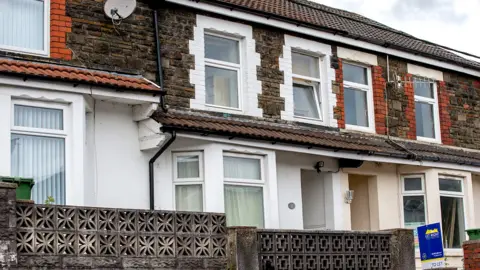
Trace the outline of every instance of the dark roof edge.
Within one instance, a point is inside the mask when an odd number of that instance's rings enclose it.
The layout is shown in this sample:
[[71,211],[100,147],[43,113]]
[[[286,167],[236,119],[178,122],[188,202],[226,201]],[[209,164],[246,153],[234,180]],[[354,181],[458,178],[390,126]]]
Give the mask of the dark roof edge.
[[[242,12],[264,17],[268,19],[273,18],[277,20],[292,24],[298,26],[304,26],[316,30],[327,32],[336,35],[341,35],[350,39],[363,41],[375,45],[394,49],[411,54],[414,56],[418,55],[438,61],[450,64],[459,67],[471,70],[476,74],[455,70],[455,71],[468,74],[474,76],[480,77],[480,68],[466,64],[462,64],[456,61],[415,50],[409,49],[399,46],[394,45],[382,40],[369,39],[353,35],[345,31],[341,31],[308,23],[287,18],[270,13],[252,9],[236,5],[218,1],[219,0],[197,0],[191,2],[203,2],[207,4],[227,8],[231,10],[238,10]],[[446,50],[456,51],[458,53],[469,55],[469,53],[461,52],[451,48],[447,49],[443,46],[428,41],[428,45],[441,47]],[[335,43],[344,44],[348,46],[378,53],[378,51],[363,48],[340,41],[334,41]],[[448,68],[422,62],[416,61],[425,65],[438,67],[445,69],[454,70]],[[185,5],[172,0],[166,0],[172,3],[180,5]],[[423,42],[421,39],[414,37],[416,39]],[[397,57],[407,59],[398,55]],[[468,59],[458,56],[468,61]],[[243,20],[249,21],[247,18]],[[189,7],[196,8],[189,5]],[[223,14],[228,17],[231,16]],[[261,24],[263,23],[257,22]]]
[[261,141],[275,144],[280,143],[297,146],[303,146],[309,149],[327,150],[335,152],[343,151],[343,152],[365,156],[375,156],[408,160],[415,162],[430,161],[428,162],[442,163],[456,165],[467,165],[475,167],[480,167],[480,163],[462,164],[455,162],[449,162],[444,160],[427,157],[419,154],[417,157],[413,158],[411,154],[407,152],[404,154],[384,153],[380,152],[344,149],[329,147],[323,147],[316,145],[279,139],[271,139],[260,136],[250,135],[233,132],[224,131],[220,131],[198,128],[181,127],[174,125],[164,124],[161,128],[161,132],[172,131],[197,134],[204,136],[215,135],[223,137],[228,137],[229,140],[237,138]]

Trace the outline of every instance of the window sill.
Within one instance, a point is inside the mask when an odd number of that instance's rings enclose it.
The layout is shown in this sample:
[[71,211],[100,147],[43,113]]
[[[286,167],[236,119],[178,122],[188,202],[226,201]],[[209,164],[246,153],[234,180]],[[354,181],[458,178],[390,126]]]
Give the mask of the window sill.
[[416,138],[418,141],[427,142],[441,144],[441,139],[424,137],[418,136]]
[[350,130],[363,132],[370,133],[375,133],[375,131],[374,127],[367,127],[352,125],[346,124],[345,126],[345,130]]
[[0,50],[3,51],[20,54],[36,56],[43,57],[49,57],[49,52],[45,50],[40,50],[26,49],[18,47],[2,45],[0,45]]
[[325,125],[324,121],[322,119],[318,118],[314,118],[298,116],[294,116],[294,120],[300,122],[312,124],[319,125]]
[[233,114],[244,114],[244,112],[242,109],[238,108],[227,107],[214,105],[208,104],[205,103],[204,106],[205,106],[205,110],[210,111],[220,112],[224,113]]

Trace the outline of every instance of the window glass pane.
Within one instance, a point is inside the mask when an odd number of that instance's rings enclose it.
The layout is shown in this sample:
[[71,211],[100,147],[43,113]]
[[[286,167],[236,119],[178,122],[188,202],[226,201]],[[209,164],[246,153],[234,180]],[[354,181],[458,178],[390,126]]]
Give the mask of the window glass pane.
[[192,211],[199,212],[203,211],[203,196],[202,185],[198,184],[199,185],[175,185],[175,191],[176,211]]
[[239,57],[239,41],[231,39],[225,38],[209,35],[205,35],[205,57],[208,58],[228,62],[240,64]]
[[261,163],[260,159],[245,158],[241,157],[223,156],[224,166],[224,177],[229,178],[244,179],[261,180]]
[[345,112],[346,124],[354,125],[359,126],[368,127],[368,117],[366,91],[358,90],[351,88],[344,88],[344,100]]
[[351,64],[344,63],[343,66],[343,77],[344,81],[347,81],[361,84],[368,85],[367,72],[367,68],[354,65],[349,65]]
[[293,87],[294,109],[294,115],[299,116],[313,118],[319,118],[319,107],[317,103],[315,98],[315,94],[319,86],[318,84],[309,85],[293,83]]
[[55,199],[55,204],[65,204],[65,142],[63,138],[57,138],[12,134],[11,137],[11,174],[15,177],[24,177],[33,178],[35,182],[32,191],[32,198],[36,203],[43,204],[49,195]]
[[19,105],[14,105],[14,125],[17,126],[36,128],[48,129],[63,130],[63,111],[59,109],[55,109],[36,107],[27,106]]
[[435,138],[434,128],[433,105],[428,103],[420,102],[417,101],[415,104],[416,124],[416,130],[417,136],[431,138]]
[[453,179],[440,178],[439,181],[439,189],[442,191],[461,192],[462,192],[462,184],[461,180]]
[[425,80],[420,79],[418,78],[414,78],[413,81],[413,85],[415,93],[415,95],[416,95],[429,98],[434,98],[433,91],[433,86],[432,82]]
[[263,188],[261,187],[238,186],[230,185],[225,185],[225,212],[228,226],[254,226],[258,228],[263,228],[264,226],[263,192]]
[[0,45],[3,45],[25,49],[44,50],[44,1],[32,0],[2,0],[0,3]]
[[443,236],[444,244],[444,248],[462,248],[462,243],[465,239],[465,222],[463,204],[463,199],[451,197],[441,196],[440,198],[441,202],[442,224]]
[[177,159],[177,178],[199,178],[200,176],[200,172],[199,167],[200,167],[198,155],[194,155],[190,156],[178,156]]
[[410,178],[404,178],[404,190],[407,191],[421,191],[422,189],[422,178],[418,177],[414,177]]
[[206,103],[209,104],[227,107],[237,108],[239,107],[238,98],[238,82],[237,71],[207,66],[206,67]]
[[404,196],[403,199],[404,223],[406,228],[415,228],[419,226],[425,225],[426,218],[425,217],[425,200],[424,196]]
[[316,78],[320,78],[319,67],[319,61],[318,57],[309,56],[304,54],[292,52],[292,66],[293,72],[294,74],[306,76]]

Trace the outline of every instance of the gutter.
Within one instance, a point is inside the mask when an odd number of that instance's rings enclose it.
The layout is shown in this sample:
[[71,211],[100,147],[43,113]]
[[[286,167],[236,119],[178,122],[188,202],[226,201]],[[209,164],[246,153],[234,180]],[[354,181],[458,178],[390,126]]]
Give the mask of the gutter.
[[165,132],[170,134],[170,136],[169,140],[164,143],[163,145],[155,154],[149,161],[149,200],[150,210],[154,210],[155,197],[154,182],[154,163],[163,152],[175,141],[176,137],[176,132],[174,131],[170,131],[172,132]]

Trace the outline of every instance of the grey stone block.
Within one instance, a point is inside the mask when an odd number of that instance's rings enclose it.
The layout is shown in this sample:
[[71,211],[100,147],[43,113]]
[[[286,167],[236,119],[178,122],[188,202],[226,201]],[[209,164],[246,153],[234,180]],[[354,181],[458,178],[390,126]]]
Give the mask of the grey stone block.
[[202,258],[186,257],[181,258],[183,257],[177,259],[177,269],[204,269],[204,259]]
[[92,260],[92,266],[95,268],[101,268],[99,269],[108,268],[113,268],[117,269],[122,267],[122,259],[119,257],[94,257]]
[[169,268],[174,269],[176,266],[176,259],[174,258],[151,258],[150,261],[150,266],[154,268],[159,268],[163,269],[164,268]]
[[91,268],[93,264],[93,261],[94,257],[89,257],[83,256],[85,257],[63,257],[62,263],[62,267],[67,268]]
[[150,262],[148,257],[139,258],[137,257],[131,258],[125,257],[127,258],[122,258],[122,267],[125,268],[150,268]]

